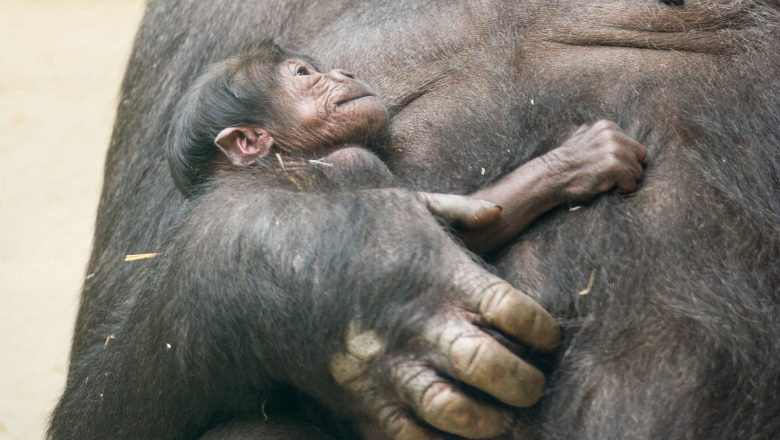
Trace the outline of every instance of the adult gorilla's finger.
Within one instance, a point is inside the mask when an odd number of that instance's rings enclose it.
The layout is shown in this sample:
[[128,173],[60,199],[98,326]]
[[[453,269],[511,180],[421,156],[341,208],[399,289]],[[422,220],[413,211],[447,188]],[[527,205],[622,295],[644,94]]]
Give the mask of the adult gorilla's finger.
[[[351,391],[357,396],[361,396],[362,406],[373,417],[371,422],[377,422],[379,428],[392,440],[443,440],[442,436],[425,427],[412,416],[403,402],[396,398],[391,399],[382,391],[373,378],[362,371],[356,377],[347,377],[342,374],[335,374],[334,377],[342,386]],[[376,431],[376,427],[370,423],[357,427],[362,431],[365,438],[376,438],[383,437]],[[358,358],[352,356],[352,362],[360,362]],[[345,361],[341,360],[336,362],[343,365]],[[341,355],[335,358],[349,356],[351,355]],[[335,366],[331,365],[332,371]]]
[[418,195],[432,214],[442,219],[451,226],[458,229],[473,230],[481,229],[490,225],[499,219],[502,209],[501,207],[489,201],[483,200],[461,195],[419,192]]
[[458,276],[462,278],[461,283],[467,293],[466,304],[466,309],[478,314],[478,323],[495,328],[511,338],[517,341],[542,351],[552,351],[560,344],[561,338],[560,330],[554,318],[534,300],[525,294],[515,289],[505,281],[485,271],[476,274],[472,271],[458,271]]
[[478,402],[467,396],[447,380],[438,375],[430,368],[420,362],[407,361],[399,363],[393,371],[394,379],[400,386],[400,390],[419,417],[432,426],[442,431],[470,439],[484,439],[496,437],[505,432],[511,420],[510,414],[490,405]]
[[447,365],[436,365],[454,377],[484,392],[509,405],[520,407],[528,407],[536,403],[543,393],[545,381],[544,375],[538,370],[516,356],[492,337],[471,324],[461,320],[453,320],[445,325],[436,326],[428,337],[446,356]]
[[[443,440],[443,437],[432,430],[421,425],[408,411],[407,407],[402,402],[394,402],[384,399],[377,399],[369,402],[378,418],[378,423],[379,427],[386,436],[393,440]],[[371,426],[360,427],[363,438],[374,439],[372,438],[384,437]]]

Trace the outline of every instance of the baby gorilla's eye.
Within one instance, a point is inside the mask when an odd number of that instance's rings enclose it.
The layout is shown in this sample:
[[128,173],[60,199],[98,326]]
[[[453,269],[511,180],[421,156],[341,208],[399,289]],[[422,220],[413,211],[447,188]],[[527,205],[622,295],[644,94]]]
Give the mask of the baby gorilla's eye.
[[298,76],[303,76],[310,75],[311,73],[307,67],[303,66],[299,66],[296,70],[295,74]]

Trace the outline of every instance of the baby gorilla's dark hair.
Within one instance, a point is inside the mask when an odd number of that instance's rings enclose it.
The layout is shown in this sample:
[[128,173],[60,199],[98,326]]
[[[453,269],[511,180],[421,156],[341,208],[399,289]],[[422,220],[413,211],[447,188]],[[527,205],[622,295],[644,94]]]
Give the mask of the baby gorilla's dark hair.
[[253,125],[266,126],[274,111],[271,107],[271,94],[277,83],[277,66],[284,60],[299,56],[288,52],[273,43],[266,43],[259,47],[212,65],[197,80],[177,104],[167,141],[167,158],[172,177],[177,187],[187,196],[196,195],[211,173],[212,164],[219,151],[214,142],[219,132],[225,128],[240,125]]

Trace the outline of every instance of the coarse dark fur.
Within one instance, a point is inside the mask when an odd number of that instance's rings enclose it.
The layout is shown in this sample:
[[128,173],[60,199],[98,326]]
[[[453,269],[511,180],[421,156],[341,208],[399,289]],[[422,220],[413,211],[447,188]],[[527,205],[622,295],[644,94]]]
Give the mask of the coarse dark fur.
[[[127,71],[108,160],[92,255],[82,296],[65,392],[51,419],[50,438],[194,438],[221,421],[285,400],[282,383],[301,389],[338,413],[345,398],[328,376],[326,359],[341,348],[346,323],[356,319],[393,336],[389,347],[402,346],[437,308],[450,278],[447,237],[407,192],[350,190],[300,192],[262,187],[263,180],[231,175],[187,207],[168,175],[162,148],[175,103],[207,64],[269,38],[319,59],[323,65],[345,67],[372,84],[392,110],[393,122],[383,160],[412,187],[432,191],[468,193],[556,145],[579,124],[602,119],[615,120],[651,151],[644,186],[634,196],[606,195],[578,210],[558,209],[540,219],[530,231],[491,260],[501,276],[535,297],[561,320],[567,333],[545,396],[531,411],[522,411],[516,429],[525,438],[570,439],[771,439],[780,436],[780,166],[780,2],[773,0],[689,0],[681,7],[654,1],[445,2],[425,1],[369,2],[201,2],[183,0],[150,2]],[[333,417],[294,396],[290,408],[297,424],[304,418],[332,435],[350,438]],[[164,250],[157,260],[122,263],[125,254]]]

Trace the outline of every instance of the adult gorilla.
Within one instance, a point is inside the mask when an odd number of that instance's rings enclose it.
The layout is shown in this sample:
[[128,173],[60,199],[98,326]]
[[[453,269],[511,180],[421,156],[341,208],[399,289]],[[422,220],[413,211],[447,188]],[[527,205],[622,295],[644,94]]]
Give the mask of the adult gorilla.
[[[393,121],[384,161],[415,190],[466,193],[486,185],[522,163],[556,146],[580,124],[610,118],[650,148],[649,164],[643,188],[633,196],[607,195],[577,210],[557,209],[492,260],[500,277],[533,296],[562,322],[566,338],[557,358],[545,360],[555,368],[540,404],[520,413],[506,435],[512,438],[630,438],[763,439],[780,437],[780,297],[780,3],[776,0],[570,1],[218,1],[170,0],[150,2],[128,69],[108,159],[94,247],[76,329],[67,387],[51,421],[51,438],[191,438],[238,414],[254,414],[256,420],[231,424],[209,435],[229,437],[252,431],[268,438],[350,437],[340,415],[380,426],[396,437],[420,438],[422,428],[479,438],[504,432],[508,404],[523,406],[535,400],[538,382],[507,398],[501,384],[518,386],[496,361],[498,350],[471,322],[515,334],[542,348],[555,342],[551,332],[511,315],[531,316],[535,306],[486,273],[443,233],[413,193],[393,189],[313,194],[264,191],[249,182],[225,182],[197,204],[185,208],[168,175],[162,148],[174,103],[205,65],[268,38],[316,57],[326,66],[344,66],[374,86],[392,109]],[[124,263],[124,254],[163,250],[156,260]],[[463,335],[474,336],[471,364],[462,364]],[[291,392],[288,385],[315,397],[316,404]]]

